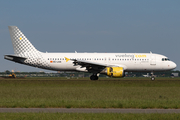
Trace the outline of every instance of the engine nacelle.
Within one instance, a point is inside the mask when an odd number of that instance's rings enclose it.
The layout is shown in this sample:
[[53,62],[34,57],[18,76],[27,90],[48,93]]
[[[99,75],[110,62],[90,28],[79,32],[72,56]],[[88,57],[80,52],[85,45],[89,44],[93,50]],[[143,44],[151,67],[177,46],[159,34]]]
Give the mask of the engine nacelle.
[[124,77],[125,76],[124,72],[123,67],[108,67],[104,69],[101,73],[105,74],[110,77],[117,77],[115,78]]

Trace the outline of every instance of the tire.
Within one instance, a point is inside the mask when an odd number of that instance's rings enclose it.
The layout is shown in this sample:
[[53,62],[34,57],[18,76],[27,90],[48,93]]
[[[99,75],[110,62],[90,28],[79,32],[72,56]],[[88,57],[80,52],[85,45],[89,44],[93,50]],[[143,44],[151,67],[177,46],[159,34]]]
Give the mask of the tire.
[[155,79],[155,77],[151,77],[151,80],[154,81]]
[[94,80],[94,76],[92,74],[90,77],[90,80]]
[[92,80],[98,80],[98,76],[94,75],[91,75],[90,78]]

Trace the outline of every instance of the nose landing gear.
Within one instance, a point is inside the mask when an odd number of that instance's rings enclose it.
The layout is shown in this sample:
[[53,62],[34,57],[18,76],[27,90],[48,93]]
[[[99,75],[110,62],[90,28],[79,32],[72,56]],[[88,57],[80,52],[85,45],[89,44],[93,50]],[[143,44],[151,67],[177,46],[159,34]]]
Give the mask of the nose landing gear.
[[152,71],[151,74],[151,80],[154,81],[155,79],[155,77]]
[[151,80],[154,81],[155,79],[154,75],[153,77],[152,75]]

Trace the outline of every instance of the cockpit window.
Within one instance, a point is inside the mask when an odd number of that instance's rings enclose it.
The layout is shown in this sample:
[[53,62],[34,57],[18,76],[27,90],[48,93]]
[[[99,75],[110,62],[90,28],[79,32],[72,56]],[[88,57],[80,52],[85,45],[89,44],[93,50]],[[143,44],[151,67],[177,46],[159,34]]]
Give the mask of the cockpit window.
[[170,59],[166,58],[162,58],[162,61],[170,61]]
[[167,58],[165,58],[165,61],[171,61]]

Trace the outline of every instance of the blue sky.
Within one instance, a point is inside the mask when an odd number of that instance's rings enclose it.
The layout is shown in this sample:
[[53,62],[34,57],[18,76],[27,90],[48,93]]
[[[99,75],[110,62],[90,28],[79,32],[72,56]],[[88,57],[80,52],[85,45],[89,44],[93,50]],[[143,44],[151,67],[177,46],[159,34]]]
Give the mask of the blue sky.
[[139,53],[137,52],[146,53],[151,51],[154,53],[162,54],[168,57],[178,65],[176,70],[180,70],[180,57],[179,53],[180,49],[180,1],[176,0],[171,1],[167,0],[122,0],[93,0],[89,1],[81,0],[70,0],[66,1],[56,0],[48,1],[50,0],[27,1],[21,0],[15,1],[5,0],[7,1],[0,0],[0,37],[1,41],[0,48],[0,72],[7,70],[12,70],[28,72],[31,71],[47,71],[45,70],[31,67],[8,61],[4,59],[4,54],[12,54],[14,53],[8,29],[8,25],[14,25],[19,27],[19,28],[37,49],[43,52],[75,52],[73,51],[82,52],[122,52]]

